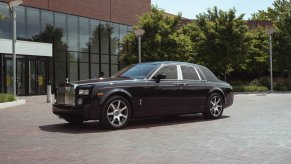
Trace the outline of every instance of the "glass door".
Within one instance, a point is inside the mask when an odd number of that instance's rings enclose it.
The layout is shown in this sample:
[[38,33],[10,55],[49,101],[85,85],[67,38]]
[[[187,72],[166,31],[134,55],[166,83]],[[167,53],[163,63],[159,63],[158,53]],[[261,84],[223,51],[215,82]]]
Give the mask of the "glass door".
[[47,73],[46,75],[47,70],[46,68],[47,62],[46,60],[36,59],[29,59],[28,62],[28,66],[29,66],[28,70],[29,78],[29,83],[28,87],[29,93],[30,95],[37,94],[46,94],[46,89]]
[[[25,71],[25,60],[23,57],[19,56],[17,59],[16,66],[16,94],[19,95],[24,95],[26,94],[25,89],[26,80]],[[13,62],[11,56],[7,55],[6,55],[4,59],[4,91],[7,93],[13,94]]]
[[47,84],[46,83],[47,79],[45,78],[47,78],[46,71],[46,66],[47,62],[42,60],[38,60],[37,63],[37,82],[38,94],[46,94],[46,88]]
[[[16,71],[16,89],[17,95],[33,95],[46,94],[46,89],[48,78],[48,59],[39,57],[23,56],[18,55],[20,56],[17,56]],[[12,56],[10,55],[6,55],[5,57],[4,55],[3,77],[3,81],[4,85],[3,86],[4,92],[9,93],[13,93],[13,69]]]
[[34,60],[29,60],[28,63],[28,93],[31,95],[37,94],[36,79],[37,81],[36,77],[37,79],[36,70],[36,61]]
[[23,59],[17,59],[17,68],[16,66],[17,72],[16,71],[17,75],[17,79],[16,81],[17,89],[17,95],[25,95],[25,90],[26,80],[25,76],[26,78],[25,73],[25,60]]
[[5,68],[3,69],[5,69],[4,74],[4,90],[6,93],[10,93],[13,94],[13,63],[11,58],[5,58],[4,61]]

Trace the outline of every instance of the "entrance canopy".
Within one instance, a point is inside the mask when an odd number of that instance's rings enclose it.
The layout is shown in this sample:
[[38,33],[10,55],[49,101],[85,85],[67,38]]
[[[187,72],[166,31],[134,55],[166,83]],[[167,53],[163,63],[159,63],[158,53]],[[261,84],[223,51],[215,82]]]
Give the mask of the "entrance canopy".
[[[26,55],[41,56],[48,57],[52,57],[53,52],[52,48],[52,44],[48,43],[44,43],[27,41],[23,41],[17,40],[16,43],[16,54]],[[0,39],[0,53],[7,54],[12,54],[12,40],[6,39]]]

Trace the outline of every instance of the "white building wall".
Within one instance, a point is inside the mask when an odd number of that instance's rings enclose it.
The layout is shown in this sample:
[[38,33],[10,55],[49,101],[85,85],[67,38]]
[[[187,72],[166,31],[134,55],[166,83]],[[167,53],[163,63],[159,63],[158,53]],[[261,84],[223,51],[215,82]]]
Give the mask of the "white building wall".
[[[53,52],[52,47],[54,45],[47,43],[33,42],[27,41],[23,41],[17,40],[16,43],[16,54],[19,55],[28,55],[39,56],[52,57]],[[6,39],[0,39],[0,53],[8,54],[12,54],[12,40]]]

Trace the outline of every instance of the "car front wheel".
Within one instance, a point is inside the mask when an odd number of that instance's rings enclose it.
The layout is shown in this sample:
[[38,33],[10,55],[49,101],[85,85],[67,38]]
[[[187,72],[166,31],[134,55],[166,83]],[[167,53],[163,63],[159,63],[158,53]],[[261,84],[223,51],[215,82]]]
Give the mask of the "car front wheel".
[[101,125],[105,128],[112,129],[118,129],[123,127],[127,124],[130,117],[131,110],[129,102],[123,97],[121,96],[112,96],[114,97],[110,97],[106,102],[103,107],[101,120],[100,121]]
[[223,112],[223,100],[220,94],[216,93],[212,93],[209,97],[207,102],[207,106],[205,112],[203,112],[204,117],[212,119],[216,119],[220,117],[221,117],[221,116]]

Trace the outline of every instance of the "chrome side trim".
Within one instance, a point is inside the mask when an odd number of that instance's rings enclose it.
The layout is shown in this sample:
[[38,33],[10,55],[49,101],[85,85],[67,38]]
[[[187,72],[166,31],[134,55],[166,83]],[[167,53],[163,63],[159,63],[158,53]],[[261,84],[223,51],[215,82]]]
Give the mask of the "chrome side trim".
[[181,69],[181,65],[177,65],[178,81],[179,80],[183,80],[182,70]]
[[202,81],[208,81],[202,70],[198,67],[200,66],[195,67],[197,68],[197,69],[201,74],[201,76],[202,74],[205,80]]
[[197,67],[192,67],[195,69],[197,76],[198,74],[199,80],[202,80],[198,71],[196,68]]

